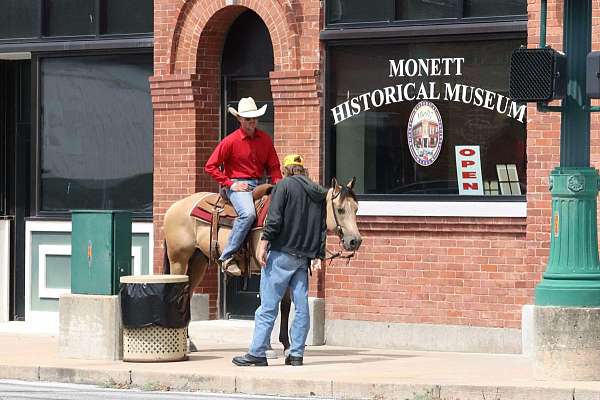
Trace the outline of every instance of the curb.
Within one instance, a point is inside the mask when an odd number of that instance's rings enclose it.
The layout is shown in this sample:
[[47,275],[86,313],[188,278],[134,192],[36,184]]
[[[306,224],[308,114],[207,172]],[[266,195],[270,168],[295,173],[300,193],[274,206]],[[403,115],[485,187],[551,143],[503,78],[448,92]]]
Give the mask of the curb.
[[491,386],[412,384],[371,384],[325,380],[310,380],[300,379],[281,381],[281,379],[248,377],[244,376],[202,375],[194,373],[184,374],[173,374],[143,371],[105,370],[36,366],[0,365],[0,379],[10,379],[30,381],[45,381],[66,383],[116,386],[122,388],[168,388],[172,391],[196,391],[218,393],[302,397],[313,397],[343,399],[364,399],[383,400],[392,399],[411,400],[415,399],[432,400],[524,400],[597,400],[600,396],[600,391],[569,388],[552,388],[537,386]]

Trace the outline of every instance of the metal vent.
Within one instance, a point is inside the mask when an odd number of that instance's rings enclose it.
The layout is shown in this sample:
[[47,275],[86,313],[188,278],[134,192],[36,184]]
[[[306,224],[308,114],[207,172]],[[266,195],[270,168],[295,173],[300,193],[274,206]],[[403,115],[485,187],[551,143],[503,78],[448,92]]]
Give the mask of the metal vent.
[[532,49],[522,48],[513,51],[511,58],[509,95],[513,100],[537,102],[538,101],[548,101],[564,97],[566,90],[566,59],[565,55],[549,48],[539,49]]
[[123,328],[123,361],[143,362],[158,361],[178,361],[186,358],[187,346],[187,327],[181,328],[167,328],[155,325],[139,328]]

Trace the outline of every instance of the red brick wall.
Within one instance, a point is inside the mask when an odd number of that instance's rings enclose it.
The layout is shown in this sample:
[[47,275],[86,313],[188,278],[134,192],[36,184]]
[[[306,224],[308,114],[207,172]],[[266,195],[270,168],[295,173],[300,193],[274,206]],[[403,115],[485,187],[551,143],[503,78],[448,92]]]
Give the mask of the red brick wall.
[[[528,107],[527,174],[527,218],[448,218],[362,217],[358,220],[364,242],[355,259],[347,264],[336,260],[311,280],[311,295],[325,296],[327,318],[395,322],[445,324],[520,328],[521,306],[533,302],[533,290],[544,270],[549,250],[550,197],[547,186],[549,173],[559,162],[560,116],[554,113],[537,113],[534,107]],[[318,0],[237,0],[234,6],[226,6],[224,0],[155,0],[155,75],[152,79],[152,92],[155,115],[154,206],[156,271],[162,261],[162,235],[159,229],[165,210],[172,202],[189,193],[215,188],[201,168],[218,139],[220,92],[219,82],[220,58],[225,35],[233,20],[247,7],[258,13],[269,29],[274,48],[275,71],[270,74],[275,110],[275,144],[280,155],[295,151],[304,154],[311,177],[323,180],[324,158],[323,105],[323,47],[319,41],[319,32],[323,25],[323,13]],[[560,50],[562,38],[562,1],[548,0],[547,42]],[[539,1],[529,1],[528,44],[534,48],[539,42]],[[596,114],[592,119],[592,163],[598,161],[600,120]],[[212,316],[215,310],[216,276],[213,271],[200,290],[211,294]],[[598,22],[596,18],[594,48],[599,48]],[[600,8],[600,2],[594,1],[595,10]]]
[[[272,76],[272,81],[275,109],[275,144],[279,153],[303,151],[306,155],[309,169],[317,178],[322,166],[319,154],[320,104],[317,92],[320,56],[318,35],[321,19],[319,1],[243,0],[229,2],[237,4],[227,6],[224,0],[183,1],[179,0],[155,0],[155,73],[151,80],[151,87],[155,117],[154,178],[155,272],[162,271],[163,249],[162,221],[167,208],[178,199],[197,191],[214,191],[217,187],[205,174],[202,167],[217,143],[220,129],[220,62],[226,33],[234,20],[245,10],[252,9],[262,18],[269,30],[274,49],[275,70]],[[211,315],[216,315],[217,276],[212,269],[198,290],[211,295]]]
[[481,219],[477,218],[389,217],[361,217],[359,227],[364,241],[355,259],[348,265],[339,260],[326,268],[325,286],[327,317],[331,319],[345,319],[413,323],[452,324],[483,326],[520,327],[520,305],[528,301],[531,291],[533,277],[526,265],[525,221],[521,219],[505,218]]

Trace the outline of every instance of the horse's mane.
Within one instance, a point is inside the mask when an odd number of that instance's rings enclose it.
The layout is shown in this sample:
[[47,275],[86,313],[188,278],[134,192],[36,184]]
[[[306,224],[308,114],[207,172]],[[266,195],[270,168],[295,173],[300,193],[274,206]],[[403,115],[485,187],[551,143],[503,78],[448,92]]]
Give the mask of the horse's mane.
[[356,202],[358,202],[356,195],[353,190],[349,188],[345,185],[341,185],[340,201],[344,201],[348,196]]

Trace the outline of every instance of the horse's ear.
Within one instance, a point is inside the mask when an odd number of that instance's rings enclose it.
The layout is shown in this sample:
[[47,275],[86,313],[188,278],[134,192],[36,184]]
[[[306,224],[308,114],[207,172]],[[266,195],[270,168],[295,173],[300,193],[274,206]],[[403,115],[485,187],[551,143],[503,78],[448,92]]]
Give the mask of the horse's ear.
[[338,194],[339,194],[341,190],[341,186],[338,183],[337,179],[334,176],[331,181],[331,184],[332,194],[334,197]]
[[349,182],[347,185],[347,188],[351,190],[353,190],[354,184],[355,186],[356,178],[357,177],[353,177]]

